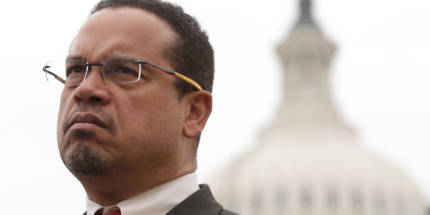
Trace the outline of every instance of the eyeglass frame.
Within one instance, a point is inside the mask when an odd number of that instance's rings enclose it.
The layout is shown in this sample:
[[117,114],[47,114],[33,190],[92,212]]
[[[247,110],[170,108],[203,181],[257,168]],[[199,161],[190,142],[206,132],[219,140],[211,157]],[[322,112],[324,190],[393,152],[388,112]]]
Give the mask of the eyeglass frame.
[[[171,75],[191,85],[198,90],[203,90],[203,88],[195,81],[183,74],[176,72],[172,70],[166,69],[156,64],[150,63],[152,62],[141,60],[142,59],[137,59],[132,62],[139,65],[139,72],[138,79],[127,84],[129,84],[134,83],[139,81],[141,79],[142,73],[142,64],[150,65],[151,66],[166,73],[166,74]],[[84,77],[81,82],[75,84],[70,86],[77,86],[85,81],[87,77],[89,71],[92,66],[97,66],[102,67],[105,65],[101,63],[93,63],[91,64],[87,62],[81,66],[86,66],[86,69]],[[49,71],[50,66],[48,64],[53,61],[49,61],[42,69],[45,73],[51,75],[57,80],[64,84],[66,83],[66,80],[61,77],[53,72]]]

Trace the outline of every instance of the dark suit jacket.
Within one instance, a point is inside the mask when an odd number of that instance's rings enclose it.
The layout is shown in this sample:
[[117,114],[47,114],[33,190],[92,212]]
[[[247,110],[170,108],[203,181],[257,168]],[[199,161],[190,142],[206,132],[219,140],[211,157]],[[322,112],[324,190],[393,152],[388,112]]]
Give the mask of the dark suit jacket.
[[[165,215],[238,215],[238,214],[225,209],[215,200],[212,194],[208,185],[203,184],[200,185],[200,189],[191,195],[170,211]],[[86,215],[86,212],[83,214]]]
[[225,209],[215,200],[212,194],[208,185],[204,184],[200,185],[200,189],[194,193],[174,208],[169,212],[165,215],[239,215],[235,213]]

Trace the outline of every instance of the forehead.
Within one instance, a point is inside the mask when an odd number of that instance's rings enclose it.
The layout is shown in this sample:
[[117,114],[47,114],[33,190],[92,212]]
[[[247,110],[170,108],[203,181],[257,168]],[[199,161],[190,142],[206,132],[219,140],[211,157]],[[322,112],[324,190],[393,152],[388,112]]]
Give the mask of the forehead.
[[142,9],[123,7],[119,8],[107,8],[90,15],[79,31],[70,48],[70,55],[81,56],[86,58],[90,61],[96,61],[108,56],[117,55],[125,55],[148,60],[162,56],[164,49],[175,41],[176,35],[169,25],[163,20],[151,12]]

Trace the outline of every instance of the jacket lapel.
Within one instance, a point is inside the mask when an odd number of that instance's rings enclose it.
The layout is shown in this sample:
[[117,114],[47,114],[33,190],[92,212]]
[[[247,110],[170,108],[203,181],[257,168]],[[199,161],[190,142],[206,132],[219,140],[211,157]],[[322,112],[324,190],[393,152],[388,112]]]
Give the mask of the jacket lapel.
[[194,193],[174,208],[169,212],[165,215],[211,215],[218,214],[222,211],[222,206],[215,200],[207,184],[202,184],[204,185],[200,185],[200,189]]

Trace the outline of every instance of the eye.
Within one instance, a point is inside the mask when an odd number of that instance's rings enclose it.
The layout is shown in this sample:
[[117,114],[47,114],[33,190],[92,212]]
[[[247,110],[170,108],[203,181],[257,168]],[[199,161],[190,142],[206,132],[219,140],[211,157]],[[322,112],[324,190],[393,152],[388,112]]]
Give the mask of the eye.
[[130,68],[130,66],[121,65],[117,65],[113,66],[106,65],[105,67],[104,74],[106,79],[115,83],[128,83],[133,82],[137,80],[139,75],[138,68]]
[[135,71],[124,66],[117,66],[114,71],[116,73],[122,74],[125,75],[130,75],[137,76],[137,72],[135,72]]
[[74,74],[85,73],[85,66],[71,66],[67,68],[66,72],[66,76],[72,75]]

